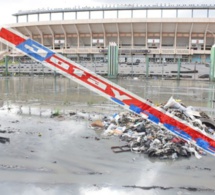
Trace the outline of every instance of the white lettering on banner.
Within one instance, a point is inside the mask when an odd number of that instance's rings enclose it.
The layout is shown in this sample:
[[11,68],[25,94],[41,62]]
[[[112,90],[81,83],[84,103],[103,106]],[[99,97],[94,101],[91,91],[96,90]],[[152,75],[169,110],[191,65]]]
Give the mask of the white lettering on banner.
[[108,86],[103,83],[95,79],[90,77],[88,80],[88,82],[89,82],[95,85],[104,90],[107,88],[107,87]]
[[30,45],[25,44],[24,47],[29,50],[32,51],[32,52],[37,54],[44,58],[46,57],[48,52],[40,48],[35,45],[30,46]]
[[76,68],[72,68],[74,69],[73,74],[78,75],[76,76],[83,77],[81,76],[86,75],[84,71]]
[[147,117],[149,116],[141,112],[140,115],[145,119],[149,118]]
[[57,58],[56,58],[52,56],[50,59],[50,61],[59,66],[67,70],[69,69],[69,65],[63,62]]
[[125,95],[120,95],[120,93],[116,90],[112,88],[111,88],[115,96],[115,98],[119,99],[121,101],[128,99],[132,99],[131,98]]

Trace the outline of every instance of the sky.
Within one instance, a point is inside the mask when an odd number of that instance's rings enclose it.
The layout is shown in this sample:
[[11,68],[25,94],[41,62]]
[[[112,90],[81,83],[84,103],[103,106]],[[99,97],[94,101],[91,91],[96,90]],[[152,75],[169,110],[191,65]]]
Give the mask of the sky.
[[209,0],[205,1],[201,0],[188,0],[190,1],[184,0],[177,1],[173,0],[152,0],[148,1],[142,0],[84,0],[79,0],[81,1],[73,0],[0,0],[0,25],[4,25],[12,23],[15,23],[15,17],[11,15],[15,13],[16,13],[20,10],[33,10],[41,8],[60,8],[80,6],[99,6],[113,4],[111,5],[122,4],[139,4],[143,5],[168,4],[172,4],[170,5],[177,4],[215,4],[214,0]]

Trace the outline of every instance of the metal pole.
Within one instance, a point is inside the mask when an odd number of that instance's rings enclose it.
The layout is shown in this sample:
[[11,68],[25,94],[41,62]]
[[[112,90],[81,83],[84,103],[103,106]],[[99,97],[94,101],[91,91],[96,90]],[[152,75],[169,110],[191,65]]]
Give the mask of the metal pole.
[[118,73],[119,59],[119,47],[120,46],[116,45],[115,50],[115,57],[116,55],[115,60],[115,77],[117,78],[118,77]]
[[194,80],[196,80],[196,63],[195,61],[194,72]]
[[133,54],[131,53],[132,66],[132,70],[131,75],[133,79]]
[[215,81],[215,44],[214,44],[211,49],[211,54],[210,59],[211,57],[210,71],[210,81]]
[[164,62],[162,62],[162,80],[163,78],[164,74],[163,76],[164,72]]
[[4,76],[8,76],[8,56],[6,54],[5,59],[5,73],[6,75]]
[[180,80],[180,74],[181,62],[179,57],[178,59],[178,66],[177,75],[177,79]]
[[147,54],[146,56],[146,78],[148,78],[149,68],[149,60]]
[[20,76],[20,65],[21,61],[19,57],[19,78]]
[[111,78],[117,78],[118,72],[118,45],[117,47],[116,43],[111,42],[110,44],[109,42],[108,51],[108,77]]

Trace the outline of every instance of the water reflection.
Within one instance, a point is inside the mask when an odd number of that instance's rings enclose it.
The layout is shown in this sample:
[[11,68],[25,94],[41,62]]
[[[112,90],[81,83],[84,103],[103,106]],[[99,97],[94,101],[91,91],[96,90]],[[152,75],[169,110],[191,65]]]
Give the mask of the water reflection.
[[[63,77],[16,77],[12,78],[2,78],[0,81],[0,87],[1,99],[4,101],[11,101],[14,103],[24,102],[27,104],[36,102],[42,105],[65,105],[81,103],[86,103],[89,105],[104,103],[110,103],[109,101],[91,91],[80,85]],[[215,84],[207,81],[179,80],[181,81],[173,80],[144,80],[122,79],[117,80],[112,80],[112,81],[142,97],[146,99],[150,99],[155,104],[167,101],[172,95],[176,99],[181,99],[185,105],[189,105],[204,108],[213,113],[215,96],[214,92],[215,88]]]
[[[72,185],[67,185],[51,186],[46,185],[44,188],[44,186],[27,184],[24,185],[19,183],[13,183],[13,188],[8,188],[9,184],[5,183],[0,185],[2,194],[13,195],[18,193],[20,195],[57,195],[61,194],[66,195],[73,195],[71,194],[78,195],[110,195],[108,194],[115,195],[134,195],[139,194],[143,191],[139,189],[128,189],[108,187],[98,187],[94,186],[90,187],[80,187],[79,185],[75,186],[74,184]],[[149,191],[146,193],[149,195],[155,194]]]
[[[99,186],[93,185],[95,186],[90,186],[80,187],[80,185],[62,185],[62,184],[57,187],[55,186],[50,186],[32,185],[28,184],[24,185],[16,183],[15,183],[13,188],[8,188],[7,184],[2,184],[0,185],[2,194],[13,195],[18,193],[20,195],[60,195],[58,194],[69,195],[73,194],[76,195],[110,195],[108,194],[115,195],[139,195],[137,194],[146,195],[170,195],[175,194],[180,195],[191,194],[200,195],[205,194],[210,195],[214,194],[213,190],[201,189],[196,191],[185,187],[178,188],[170,187],[165,187],[160,189],[159,186],[145,187],[137,186],[115,187],[107,187]],[[154,187],[155,189],[152,188]]]

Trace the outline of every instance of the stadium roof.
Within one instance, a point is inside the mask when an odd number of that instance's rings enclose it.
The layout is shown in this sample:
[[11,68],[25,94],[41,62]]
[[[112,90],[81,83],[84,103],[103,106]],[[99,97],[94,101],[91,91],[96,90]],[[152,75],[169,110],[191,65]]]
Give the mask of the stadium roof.
[[174,10],[182,9],[186,10],[187,9],[192,9],[190,10],[199,9],[204,9],[208,10],[215,9],[215,4],[179,4],[175,5],[167,4],[145,5],[141,5],[129,4],[121,5],[116,4],[118,5],[107,5],[99,7],[100,6],[92,7],[87,7],[89,6],[81,7],[79,6],[71,8],[44,8],[32,10],[19,10],[19,12],[18,13],[14,13],[13,16],[18,16],[35,14],[48,13],[52,13],[71,12],[77,12],[96,11],[105,11],[124,10],[148,10],[152,9],[156,10],[157,9],[162,10],[176,9]]

